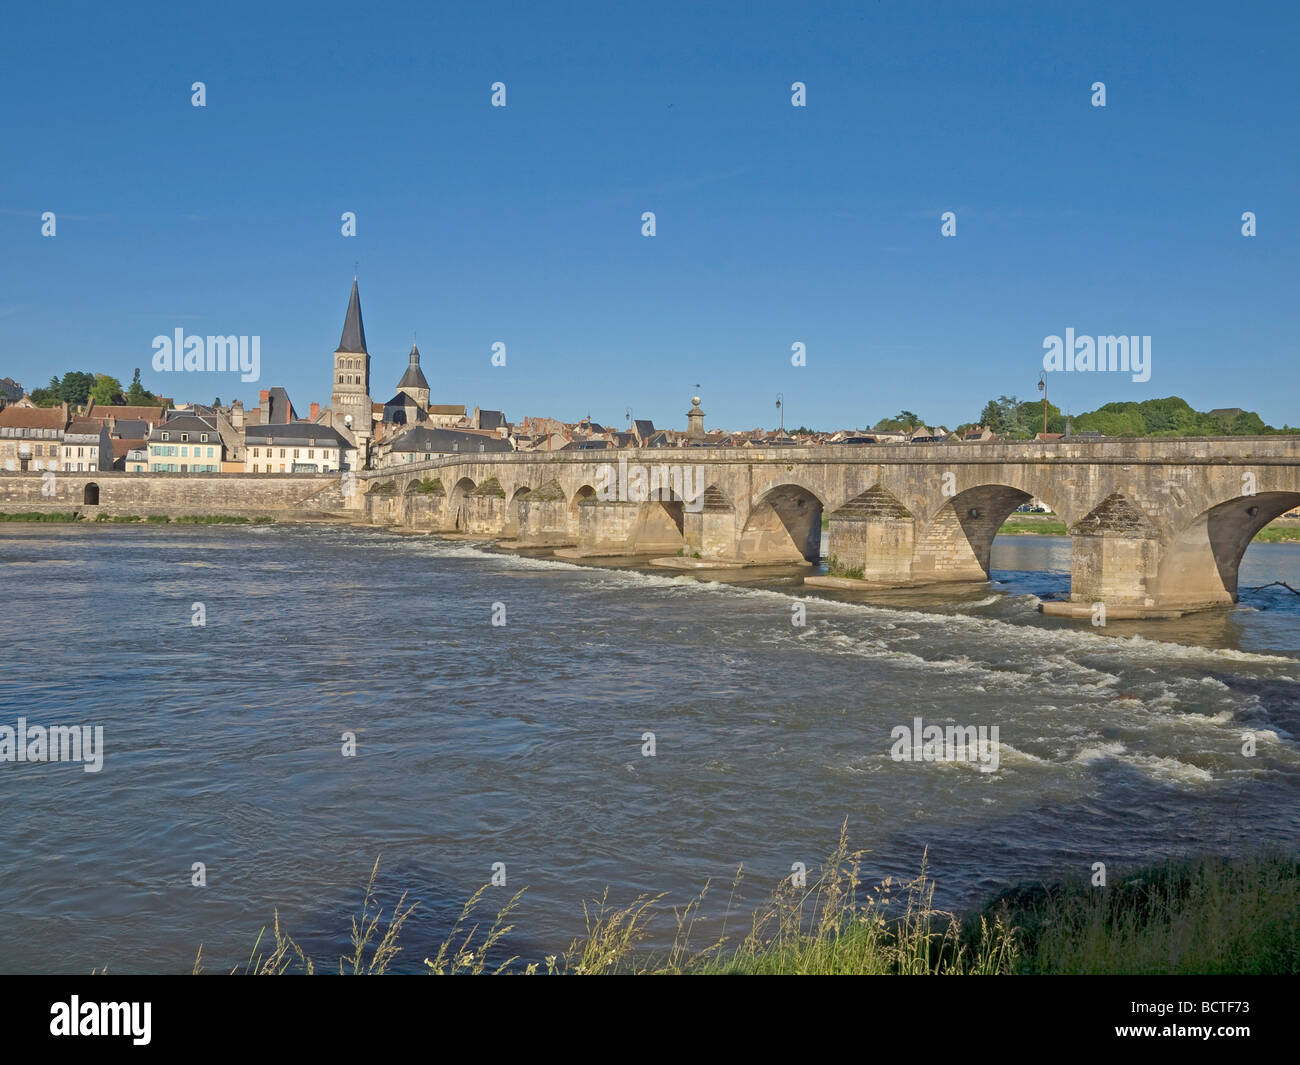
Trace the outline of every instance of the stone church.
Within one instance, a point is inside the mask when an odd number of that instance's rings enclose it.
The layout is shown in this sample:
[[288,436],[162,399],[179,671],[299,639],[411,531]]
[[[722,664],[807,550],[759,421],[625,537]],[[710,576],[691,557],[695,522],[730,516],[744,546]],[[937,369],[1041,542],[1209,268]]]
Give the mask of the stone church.
[[412,345],[406,370],[398,382],[396,395],[380,407],[371,398],[370,359],[367,349],[357,281],[355,276],[341,338],[334,355],[334,376],[329,425],[356,444],[359,464],[364,469],[377,440],[420,422],[443,420],[453,409],[463,416],[465,407],[431,407],[429,384],[420,367],[420,354],[416,345]]

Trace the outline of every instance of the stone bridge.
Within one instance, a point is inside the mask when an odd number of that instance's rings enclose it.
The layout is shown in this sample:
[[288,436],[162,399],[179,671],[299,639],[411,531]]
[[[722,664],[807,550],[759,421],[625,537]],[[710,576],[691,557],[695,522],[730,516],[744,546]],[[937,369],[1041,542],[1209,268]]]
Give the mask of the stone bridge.
[[1072,543],[1071,604],[1046,604],[1046,610],[1081,615],[1104,603],[1110,616],[1161,616],[1236,602],[1238,562],[1257,530],[1300,503],[1300,437],[1111,440],[1091,442],[841,446],[821,448],[727,449],[704,448],[457,455],[357,475],[347,505],[375,522],[509,539],[521,546],[554,547],[571,556],[664,555],[713,566],[815,562],[822,552],[822,516],[828,516],[827,553],[834,569],[870,587],[987,580],[992,540],[1006,517],[1032,497],[1045,503],[1066,523]]

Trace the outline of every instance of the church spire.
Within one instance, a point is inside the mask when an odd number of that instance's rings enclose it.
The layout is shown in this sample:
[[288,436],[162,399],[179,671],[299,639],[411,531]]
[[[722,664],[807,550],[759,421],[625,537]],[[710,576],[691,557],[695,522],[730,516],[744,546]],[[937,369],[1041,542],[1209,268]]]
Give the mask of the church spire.
[[341,352],[368,354],[365,337],[359,298],[359,291],[355,275],[340,343],[336,351]]

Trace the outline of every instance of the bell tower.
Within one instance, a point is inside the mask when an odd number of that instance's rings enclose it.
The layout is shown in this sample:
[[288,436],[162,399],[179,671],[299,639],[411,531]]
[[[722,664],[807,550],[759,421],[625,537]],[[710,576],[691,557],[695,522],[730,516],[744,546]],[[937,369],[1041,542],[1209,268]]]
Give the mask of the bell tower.
[[369,391],[370,359],[367,351],[357,281],[355,276],[339,345],[334,354],[334,380],[331,401],[331,416],[333,428],[356,442],[358,453],[358,464],[363,468],[368,462],[368,449],[372,433],[372,402]]

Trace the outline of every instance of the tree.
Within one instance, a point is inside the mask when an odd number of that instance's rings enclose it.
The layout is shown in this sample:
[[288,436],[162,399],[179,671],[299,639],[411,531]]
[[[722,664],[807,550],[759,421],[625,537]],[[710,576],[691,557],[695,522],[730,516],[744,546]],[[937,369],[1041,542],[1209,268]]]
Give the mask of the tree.
[[105,406],[120,402],[122,398],[122,386],[119,380],[109,375],[96,373],[94,382],[89,391],[89,398],[93,399],[97,406]]
[[990,400],[983,409],[980,416],[979,424],[999,434],[1005,431],[1005,413],[1003,405],[999,401]]
[[90,397],[91,391],[95,384],[96,376],[93,372],[70,371],[65,373],[58,387],[57,401],[67,402],[70,406],[84,405]]
[[136,368],[130,385],[126,393],[126,402],[133,405],[150,405],[156,400],[156,396],[143,388],[140,375],[140,369]]
[[908,428],[915,428],[923,423],[919,416],[912,411],[902,410],[894,418],[881,418],[872,428],[881,431],[897,431]]

